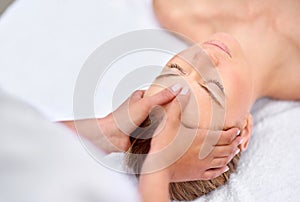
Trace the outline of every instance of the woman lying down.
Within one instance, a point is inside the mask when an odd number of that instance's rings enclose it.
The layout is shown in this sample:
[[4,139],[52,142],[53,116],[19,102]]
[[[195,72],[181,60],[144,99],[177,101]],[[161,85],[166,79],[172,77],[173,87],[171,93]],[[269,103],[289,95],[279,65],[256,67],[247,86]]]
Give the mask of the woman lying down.
[[[127,158],[127,165],[139,178],[139,186],[143,199],[150,201],[160,188],[169,191],[167,198],[178,200],[192,200],[217,188],[225,183],[238,164],[239,153],[228,164],[229,170],[222,175],[209,180],[178,182],[167,183],[161,186],[161,182],[166,182],[166,173],[172,169],[174,161],[177,166],[190,159],[180,158],[189,145],[196,129],[208,129],[212,131],[238,127],[241,131],[240,136],[244,141],[238,146],[242,152],[246,149],[251,136],[252,120],[249,111],[255,100],[265,96],[277,99],[294,100],[300,100],[300,50],[298,21],[299,17],[299,1],[293,0],[289,1],[269,0],[263,3],[259,1],[228,2],[206,1],[177,1],[155,0],[153,5],[155,13],[161,25],[168,29],[184,35],[195,42],[202,42],[185,50],[168,62],[160,75],[146,93],[144,97],[150,96],[164,87],[177,83],[181,83],[182,93],[189,91],[189,100],[181,102],[182,115],[178,127],[167,127],[170,142],[160,142],[160,136],[155,133],[161,130],[157,125],[165,120],[161,115],[162,108],[168,112],[176,110],[172,104],[167,104],[153,112],[149,118],[141,124],[140,128],[131,133],[131,143]],[[218,137],[208,133],[204,142],[209,146],[203,146],[198,157],[204,159],[211,154],[211,146],[217,144]],[[176,156],[168,157],[168,149],[180,148],[184,144],[182,151]],[[224,166],[227,162],[220,162],[222,157],[211,162],[213,167],[220,165]],[[155,161],[159,156],[163,156],[170,161],[163,164],[159,161]],[[186,166],[180,169],[188,173],[190,167]],[[228,151],[222,149],[223,156],[228,156]],[[229,34],[212,34],[224,31]],[[177,172],[173,179],[179,178]],[[126,147],[120,150],[124,151],[129,148]],[[160,201],[165,201],[163,196]],[[172,140],[174,144],[169,144]]]
[[[278,65],[271,62],[269,57],[251,58],[253,54],[244,54],[238,41],[229,34],[219,33],[209,38],[203,43],[194,45],[178,54],[167,63],[152,85],[145,93],[143,99],[147,99],[164,88],[173,85],[175,91],[181,91],[179,96],[173,101],[154,109],[146,120],[139,115],[139,127],[130,134],[130,143],[126,132],[118,137],[115,140],[105,137],[119,149],[99,147],[106,152],[119,151],[127,152],[126,164],[129,171],[135,174],[139,179],[139,187],[142,199],[144,201],[193,200],[216,189],[216,188],[225,184],[238,165],[239,153],[245,151],[250,140],[252,127],[252,118],[249,110],[256,100],[265,96],[278,99],[300,100],[300,68],[296,65],[294,58],[278,58]],[[230,128],[239,128],[239,137],[232,139],[231,147],[226,147],[226,143],[219,145],[223,135],[212,132],[226,130]],[[89,133],[91,127],[87,127],[89,121],[76,121],[77,132],[84,136],[97,145],[99,141],[95,141],[94,133]],[[97,122],[103,130],[103,134],[108,137],[111,132],[115,138],[119,130],[105,130],[105,125],[112,123],[111,114]],[[190,173],[199,167],[223,168],[208,177],[200,176],[203,170],[199,170],[199,176]],[[74,129],[74,122],[63,122],[69,127]],[[126,121],[120,115],[120,120],[113,120],[120,123]],[[199,132],[200,136],[195,137],[199,130],[207,131],[207,133]],[[171,115],[181,112],[181,118]],[[200,150],[194,151],[189,156],[190,148]],[[227,163],[229,169],[224,173],[224,167]],[[83,125],[83,131],[78,131],[79,125]],[[193,158],[196,153],[200,158]],[[136,110],[143,107],[132,107]],[[212,159],[208,163],[204,159]],[[237,144],[239,149],[235,150]]]
[[[197,44],[183,51],[171,59],[166,65],[151,87],[146,91],[145,96],[148,96],[160,91],[162,87],[169,86],[176,83],[180,83],[183,89],[190,89],[189,101],[181,103],[182,114],[180,127],[176,128],[178,134],[186,132],[185,136],[188,140],[193,134],[188,132],[196,128],[213,130],[224,130],[235,127],[240,129],[240,135],[244,141],[239,145],[240,151],[244,151],[247,147],[251,135],[252,125],[252,118],[249,112],[251,107],[257,99],[266,96],[274,98],[283,99],[300,100],[300,80],[293,75],[300,75],[300,68],[276,68],[276,66],[266,66],[262,70],[260,66],[250,66],[239,44],[231,35],[221,33],[213,35],[209,40],[201,44]],[[161,143],[161,147],[155,148],[151,147],[153,141],[157,141],[156,132],[160,130],[157,123],[164,121],[160,114],[163,109],[157,109],[131,135],[131,146],[128,153],[126,164],[136,175],[140,179],[140,183],[151,183],[151,171],[156,171],[157,176],[159,172],[163,173],[165,167],[171,166],[159,164],[155,158],[155,154],[164,155],[167,151],[170,142],[166,143]],[[208,193],[227,182],[231,173],[234,172],[238,164],[240,154],[236,153],[235,157],[228,163],[229,170],[216,178],[209,180],[201,180],[181,182],[173,182],[169,184],[169,197],[173,200],[193,200],[203,195]],[[172,144],[179,148],[181,144],[189,146],[185,139],[177,138],[175,133],[171,139],[174,140]],[[208,146],[200,151],[199,158],[204,158],[208,156],[211,150]],[[209,146],[217,142],[217,137],[209,137],[209,133],[206,140]],[[148,187],[145,193],[151,195],[151,188]],[[162,107],[168,109],[168,104]],[[185,167],[187,173],[189,168]],[[154,134],[155,138],[151,139]]]

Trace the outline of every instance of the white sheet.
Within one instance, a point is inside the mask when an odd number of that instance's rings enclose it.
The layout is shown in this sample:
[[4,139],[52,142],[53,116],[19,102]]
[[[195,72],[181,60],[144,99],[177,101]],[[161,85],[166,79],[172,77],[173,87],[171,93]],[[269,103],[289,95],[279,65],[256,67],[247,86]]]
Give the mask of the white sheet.
[[[78,74],[82,65],[91,52],[105,41],[115,36],[128,31],[147,28],[158,28],[159,26],[155,20],[151,8],[151,1],[131,0],[114,0],[110,1],[90,0],[85,1],[73,0],[51,0],[47,1],[31,0],[18,0],[0,20],[0,86],[27,101],[41,110],[52,120],[67,119],[73,116],[72,101],[74,85]],[[299,152],[300,111],[299,102],[290,102],[262,100],[253,109],[255,125],[253,135],[248,151],[243,154],[237,174],[232,175],[229,185],[225,186],[209,195],[198,200],[203,201],[299,201],[300,191],[299,183],[300,175],[298,169],[300,160],[298,156]],[[138,56],[139,60],[134,57],[120,62],[117,66],[121,67],[128,66],[127,71],[141,65],[157,64],[162,65],[169,59],[170,55],[146,53]],[[111,111],[110,105],[111,95],[97,99],[95,107],[101,116]],[[107,83],[108,90],[115,87]],[[178,40],[179,47],[186,46]]]

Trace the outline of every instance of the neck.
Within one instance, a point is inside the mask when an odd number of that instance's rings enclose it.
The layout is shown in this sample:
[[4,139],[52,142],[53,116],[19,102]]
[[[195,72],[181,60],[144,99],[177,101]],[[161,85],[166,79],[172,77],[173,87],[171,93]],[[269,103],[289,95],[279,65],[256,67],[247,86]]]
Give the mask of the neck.
[[264,97],[268,96],[270,90],[270,86],[265,84],[272,83],[273,83],[272,80],[273,77],[272,76],[268,70],[269,69],[264,68],[262,69],[257,66],[254,66],[250,65],[249,68],[252,68],[248,71],[250,72],[250,76],[248,77],[249,81],[250,89],[252,90],[251,94],[250,105],[253,105],[256,100],[261,98]]
[[[239,14],[243,13],[244,17],[236,16],[233,13],[234,18],[228,20],[228,26],[215,30],[218,32],[225,31],[235,37],[240,44],[249,65],[249,84],[252,88],[252,95],[251,104],[253,104],[257,99],[272,95],[272,92],[276,85],[276,77],[277,72],[275,70],[283,66],[284,62],[280,57],[282,54],[282,48],[279,44],[284,44],[279,39],[278,34],[274,30],[275,17],[273,16],[274,12],[266,5],[260,2],[256,3],[254,2],[248,3],[246,2],[239,8],[243,10],[235,12]],[[222,22],[224,20],[220,18],[218,21]]]

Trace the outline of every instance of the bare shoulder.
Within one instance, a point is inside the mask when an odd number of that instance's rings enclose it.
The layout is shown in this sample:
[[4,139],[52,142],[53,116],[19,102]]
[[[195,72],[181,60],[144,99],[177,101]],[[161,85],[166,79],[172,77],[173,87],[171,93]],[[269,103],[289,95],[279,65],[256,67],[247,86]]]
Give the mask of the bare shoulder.
[[274,16],[276,19],[274,28],[283,35],[290,40],[300,49],[300,25],[299,27],[300,19],[300,1],[298,0],[287,0],[285,1],[278,1],[278,5],[277,5],[275,10],[274,11]]
[[[291,100],[300,100],[300,49],[298,48],[297,47],[297,51],[283,50],[283,52],[289,52],[291,53],[287,54],[286,60],[287,62],[282,66],[276,69],[275,68],[276,73],[272,83],[271,86],[271,90],[269,95],[268,96],[276,99]],[[267,80],[265,84],[269,85],[268,82]]]

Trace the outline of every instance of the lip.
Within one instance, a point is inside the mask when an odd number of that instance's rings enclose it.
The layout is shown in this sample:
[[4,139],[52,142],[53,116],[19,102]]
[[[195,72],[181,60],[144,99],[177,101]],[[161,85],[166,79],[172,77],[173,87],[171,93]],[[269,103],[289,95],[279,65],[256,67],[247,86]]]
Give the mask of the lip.
[[220,49],[231,57],[232,57],[232,56],[229,49],[223,42],[216,40],[210,40],[205,42],[202,44],[206,44],[214,46]]

